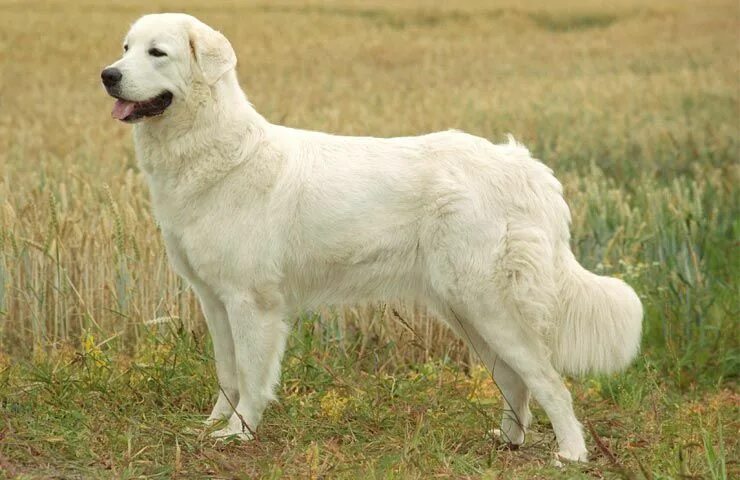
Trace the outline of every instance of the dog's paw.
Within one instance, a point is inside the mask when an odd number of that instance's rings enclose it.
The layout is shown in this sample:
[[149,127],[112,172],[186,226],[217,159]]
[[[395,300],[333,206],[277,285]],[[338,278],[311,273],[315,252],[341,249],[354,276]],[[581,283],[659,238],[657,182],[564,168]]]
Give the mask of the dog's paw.
[[213,432],[209,435],[213,438],[226,441],[236,440],[237,441],[248,441],[253,439],[252,433],[248,431],[244,431],[241,429],[234,429],[227,426],[227,427]]
[[567,449],[563,449],[556,453],[556,458],[555,462],[557,466],[562,466],[562,463],[558,461],[561,460],[572,462],[581,462],[585,463],[588,462],[588,453],[585,449],[579,450],[575,449],[571,450]]
[[253,439],[253,432],[243,420],[240,416],[233,415],[229,420],[225,427],[215,431],[210,434],[211,437],[219,439],[245,441]]
[[493,429],[488,432],[499,442],[507,446],[511,450],[517,450],[524,442],[524,435],[522,434],[515,439],[509,438],[502,430],[498,428]]

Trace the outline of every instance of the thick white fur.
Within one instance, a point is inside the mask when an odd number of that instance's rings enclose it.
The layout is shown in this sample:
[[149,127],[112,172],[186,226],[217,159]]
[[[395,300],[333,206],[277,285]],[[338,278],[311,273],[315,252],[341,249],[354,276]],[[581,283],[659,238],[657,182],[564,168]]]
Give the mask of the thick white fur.
[[[594,275],[578,265],[569,248],[569,211],[553,173],[512,140],[503,146],[455,130],[405,138],[345,137],[272,125],[253,109],[239,86],[234,69],[235,55],[224,37],[192,17],[180,14],[160,14],[141,17],[127,36],[128,52],[114,65],[123,71],[123,96],[140,101],[170,89],[175,101],[165,113],[134,126],[135,149],[150,186],[153,206],[174,269],[191,283],[201,302],[214,343],[221,392],[209,420],[228,418],[228,425],[215,436],[250,436],[239,417],[255,429],[279,379],[280,362],[288,333],[287,318],[303,309],[326,303],[351,303],[395,299],[423,302],[477,350],[493,373],[507,400],[501,431],[510,442],[521,444],[530,415],[528,405],[531,391],[552,421],[562,458],[585,461],[587,453],[580,425],[573,412],[571,398],[558,372],[611,371],[625,367],[638,351],[642,314],[640,301],[631,288],[619,280]],[[153,43],[169,56],[155,59],[146,53]]]

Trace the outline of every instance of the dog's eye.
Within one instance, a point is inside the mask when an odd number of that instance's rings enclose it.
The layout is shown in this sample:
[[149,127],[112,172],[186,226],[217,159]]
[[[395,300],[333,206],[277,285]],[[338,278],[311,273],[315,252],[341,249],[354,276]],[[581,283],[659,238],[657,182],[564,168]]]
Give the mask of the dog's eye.
[[156,48],[152,48],[148,50],[148,54],[152,56],[157,57],[167,56],[168,55],[164,52]]
[[123,46],[123,48],[124,52],[128,51],[128,46],[127,44]]

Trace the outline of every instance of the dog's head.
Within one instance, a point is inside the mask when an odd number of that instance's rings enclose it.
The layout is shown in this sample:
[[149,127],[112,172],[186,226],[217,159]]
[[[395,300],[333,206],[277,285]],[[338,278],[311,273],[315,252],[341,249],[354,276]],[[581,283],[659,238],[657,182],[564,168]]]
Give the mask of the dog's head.
[[147,15],[134,22],[124,41],[122,58],[104,69],[100,75],[108,94],[117,99],[112,112],[114,118],[131,123],[151,117],[159,116],[186,104],[193,91],[203,91],[193,87],[197,84],[210,87],[215,84],[228,72],[235,68],[236,56],[229,42],[222,34],[191,16],[183,14],[166,13]]

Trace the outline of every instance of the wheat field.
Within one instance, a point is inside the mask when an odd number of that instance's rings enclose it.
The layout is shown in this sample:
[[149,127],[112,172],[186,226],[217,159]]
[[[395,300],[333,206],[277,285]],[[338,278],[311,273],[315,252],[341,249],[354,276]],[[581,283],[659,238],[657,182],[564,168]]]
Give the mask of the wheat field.
[[[646,307],[643,353],[634,370],[614,379],[576,380],[577,391],[637,416],[650,396],[644,385],[654,381],[666,404],[709,405],[700,418],[678,415],[669,434],[656,413],[650,438],[644,425],[628,424],[658,444],[639,460],[621,438],[606,449],[619,450],[615,463],[600,447],[595,453],[600,470],[551,471],[549,476],[641,475],[649,479],[685,475],[719,479],[736,465],[737,420],[739,242],[740,8],[735,1],[526,0],[438,2],[426,0],[208,2],[204,0],[128,2],[0,0],[0,405],[30,405],[41,401],[19,386],[37,383],[39,365],[63,365],[71,379],[80,365],[106,367],[109,379],[132,374],[132,365],[146,356],[148,365],[195,344],[205,364],[210,362],[203,318],[191,291],[169,268],[133,151],[130,127],[110,119],[111,100],[100,85],[99,71],[120,56],[122,39],[129,25],[140,15],[154,11],[187,11],[222,31],[237,50],[239,78],[251,102],[270,122],[349,135],[399,136],[455,128],[501,142],[509,132],[556,171],[572,211],[573,250],[584,265],[597,272],[622,277],[636,288]],[[309,312],[297,320],[291,351],[342,352],[333,369],[350,370],[370,357],[377,384],[443,363],[442,372],[476,378],[475,359],[449,331],[414,306],[374,305]],[[330,466],[354,464],[378,477],[476,476],[508,472],[532,479],[528,464],[546,468],[546,454],[534,447],[530,453],[473,454],[455,465],[429,454],[399,470],[383,466],[382,455],[359,461],[362,443],[354,450],[327,446],[327,439],[298,437],[274,465],[264,444],[251,453],[258,459],[245,476],[328,476],[352,476],[351,470],[326,470]],[[211,475],[229,478],[232,464],[215,461],[211,474],[193,464],[165,461],[164,453],[137,467],[129,441],[112,440],[106,449],[129,448],[127,461],[98,471],[99,456],[80,467],[71,453],[52,462],[54,448],[42,449],[43,469],[17,445],[37,444],[41,434],[30,428],[0,451],[0,471],[14,475],[119,477]],[[332,374],[311,395],[318,412],[349,404]],[[266,423],[277,422],[310,374],[289,358],[282,389],[287,406]],[[211,367],[191,365],[187,378],[207,385],[188,412],[205,411],[215,388]],[[204,447],[173,435],[156,439],[163,451],[186,445],[199,463]],[[10,414],[0,438],[22,430],[23,416]],[[510,469],[501,468],[507,458],[525,458]],[[695,444],[701,452],[685,453],[678,446]],[[476,415],[457,404],[473,425]],[[401,436],[399,447],[406,453],[408,438]],[[332,461],[321,455],[336,450]]]

